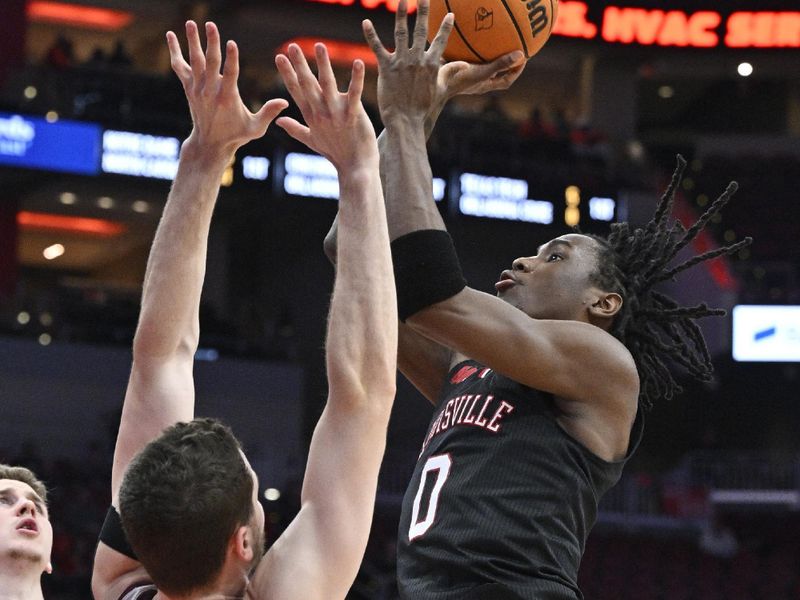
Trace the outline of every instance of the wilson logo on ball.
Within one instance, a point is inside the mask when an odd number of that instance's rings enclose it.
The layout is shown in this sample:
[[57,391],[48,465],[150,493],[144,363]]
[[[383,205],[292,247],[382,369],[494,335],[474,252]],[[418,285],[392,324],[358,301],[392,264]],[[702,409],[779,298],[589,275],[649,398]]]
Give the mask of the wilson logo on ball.
[[475,63],[487,62],[519,49],[527,59],[536,54],[550,37],[557,16],[558,0],[431,0],[429,18],[429,42],[433,37],[447,12],[455,13],[455,23],[444,54],[445,60],[462,60]]
[[528,10],[528,17],[530,21],[531,32],[534,37],[547,27],[549,21],[546,9],[543,4],[543,0],[522,0],[526,3],[526,7]]

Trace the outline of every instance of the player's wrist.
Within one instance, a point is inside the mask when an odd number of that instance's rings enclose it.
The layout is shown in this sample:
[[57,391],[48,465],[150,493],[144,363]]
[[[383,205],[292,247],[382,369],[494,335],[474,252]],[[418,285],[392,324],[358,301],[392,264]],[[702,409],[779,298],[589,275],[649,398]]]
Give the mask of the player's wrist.
[[220,167],[224,169],[230,162],[237,148],[236,144],[230,143],[209,142],[201,140],[194,132],[182,143],[180,154],[180,158],[185,161],[190,161],[200,163],[206,168]]
[[428,114],[424,112],[413,113],[397,110],[384,110],[381,115],[384,125],[386,129],[401,129],[408,130],[419,129],[424,131]]
[[362,186],[371,181],[375,180],[379,180],[379,162],[377,152],[374,157],[363,158],[347,166],[343,166],[338,169],[340,188],[352,187],[356,188]]

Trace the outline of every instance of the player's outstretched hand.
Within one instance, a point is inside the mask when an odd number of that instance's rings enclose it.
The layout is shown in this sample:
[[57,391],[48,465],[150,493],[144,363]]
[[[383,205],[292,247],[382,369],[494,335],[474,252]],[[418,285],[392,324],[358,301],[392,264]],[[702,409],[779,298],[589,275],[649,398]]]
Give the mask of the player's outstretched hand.
[[431,44],[427,47],[429,7],[429,0],[420,0],[413,35],[409,41],[407,0],[400,0],[395,21],[395,52],[389,52],[379,38],[371,21],[363,21],[363,29],[367,41],[377,58],[379,66],[378,96],[380,109],[384,122],[398,113],[407,117],[426,119],[436,115],[451,97],[463,94],[480,94],[509,87],[521,74],[525,65],[524,54],[518,51],[505,55],[490,63],[481,66],[460,61],[444,64],[442,57],[454,25],[454,14],[448,13],[444,18]]
[[509,88],[522,73],[527,63],[523,53],[517,50],[486,64],[474,64],[461,61],[450,62],[443,65],[439,72],[437,84],[439,97],[445,101],[459,95],[477,95]]
[[212,21],[205,24],[207,44],[204,54],[197,25],[193,20],[185,24],[189,51],[189,64],[185,59],[177,37],[172,31],[167,33],[167,43],[169,48],[172,68],[182,83],[188,101],[194,128],[187,141],[191,140],[206,150],[231,154],[245,143],[263,136],[272,120],[289,105],[284,99],[269,100],[257,113],[252,113],[243,103],[238,90],[239,60],[238,48],[235,42],[227,41],[225,62],[223,70],[219,31]]
[[442,56],[454,24],[454,14],[447,13],[436,36],[427,50],[429,0],[420,0],[413,36],[409,39],[407,0],[400,0],[396,14],[394,35],[396,48],[391,53],[382,43],[371,21],[367,20],[363,22],[364,35],[377,59],[379,68],[378,89],[378,102],[383,122],[388,125],[394,117],[409,118],[422,123],[437,102],[437,81],[442,62]]
[[351,80],[347,92],[340,92],[331,65],[327,49],[324,44],[318,43],[315,47],[318,76],[314,76],[299,46],[291,43],[286,54],[276,55],[276,65],[289,92],[299,108],[306,125],[288,117],[281,117],[276,123],[290,135],[310,148],[330,160],[340,173],[363,166],[373,167],[377,163],[378,153],[375,131],[360,100],[364,85],[365,67],[363,61],[357,60],[353,63]]

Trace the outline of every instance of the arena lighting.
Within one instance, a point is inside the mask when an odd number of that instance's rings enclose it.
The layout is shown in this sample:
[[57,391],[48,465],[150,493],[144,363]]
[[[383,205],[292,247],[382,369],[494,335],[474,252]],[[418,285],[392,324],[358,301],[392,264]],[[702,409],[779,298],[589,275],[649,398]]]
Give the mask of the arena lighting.
[[53,260],[61,256],[65,253],[65,248],[62,244],[58,243],[52,245],[45,248],[42,253],[44,258],[48,260]]
[[148,202],[141,200],[137,200],[132,203],[131,207],[133,211],[142,214],[149,212],[150,206]]
[[100,237],[114,237],[126,231],[126,226],[118,222],[102,219],[83,217],[76,217],[26,211],[20,211],[17,215],[17,223],[20,228],[25,229],[62,231],[70,233],[92,235]]
[[[589,16],[589,3],[578,0],[563,0],[559,2],[558,15],[552,34],[568,37],[588,39],[600,39],[612,43],[701,48],[725,47],[734,48],[800,48],[800,11],[738,11],[698,10],[694,11],[654,9],[632,6],[607,5],[601,14]],[[342,6],[396,11],[398,0],[306,0]]]
[[58,2],[33,0],[28,2],[27,9],[28,19],[32,21],[55,23],[73,26],[110,31],[116,31],[130,24],[134,18],[132,12]]
[[280,491],[275,488],[269,488],[264,491],[264,498],[268,501],[276,501],[280,499],[281,495]]
[[737,67],[737,71],[739,75],[743,77],[747,77],[751,75],[754,70],[752,64],[745,62],[741,62]]
[[315,60],[315,52],[314,47],[316,43],[324,43],[327,48],[331,62],[335,65],[350,67],[355,59],[361,59],[367,67],[377,68],[377,58],[367,45],[330,39],[300,37],[289,40],[280,47],[279,53],[287,54],[289,44],[293,43],[298,45],[306,58]]

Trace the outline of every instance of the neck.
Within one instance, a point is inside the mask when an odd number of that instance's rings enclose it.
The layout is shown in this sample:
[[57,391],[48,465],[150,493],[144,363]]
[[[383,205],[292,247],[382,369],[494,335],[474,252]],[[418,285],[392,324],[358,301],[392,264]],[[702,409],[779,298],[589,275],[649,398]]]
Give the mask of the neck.
[[160,592],[159,593],[154,600],[241,600],[245,597],[243,592],[235,595],[231,595],[221,591],[216,592],[205,592],[196,594],[189,596],[168,596]]
[[13,564],[9,565],[3,564],[0,567],[0,588],[3,600],[43,600],[43,595],[41,587],[41,573],[30,569],[24,569],[18,565]]
[[227,586],[218,586],[200,591],[184,596],[168,596],[161,591],[154,600],[241,600],[245,598],[246,581],[244,586],[239,581],[239,585]]

